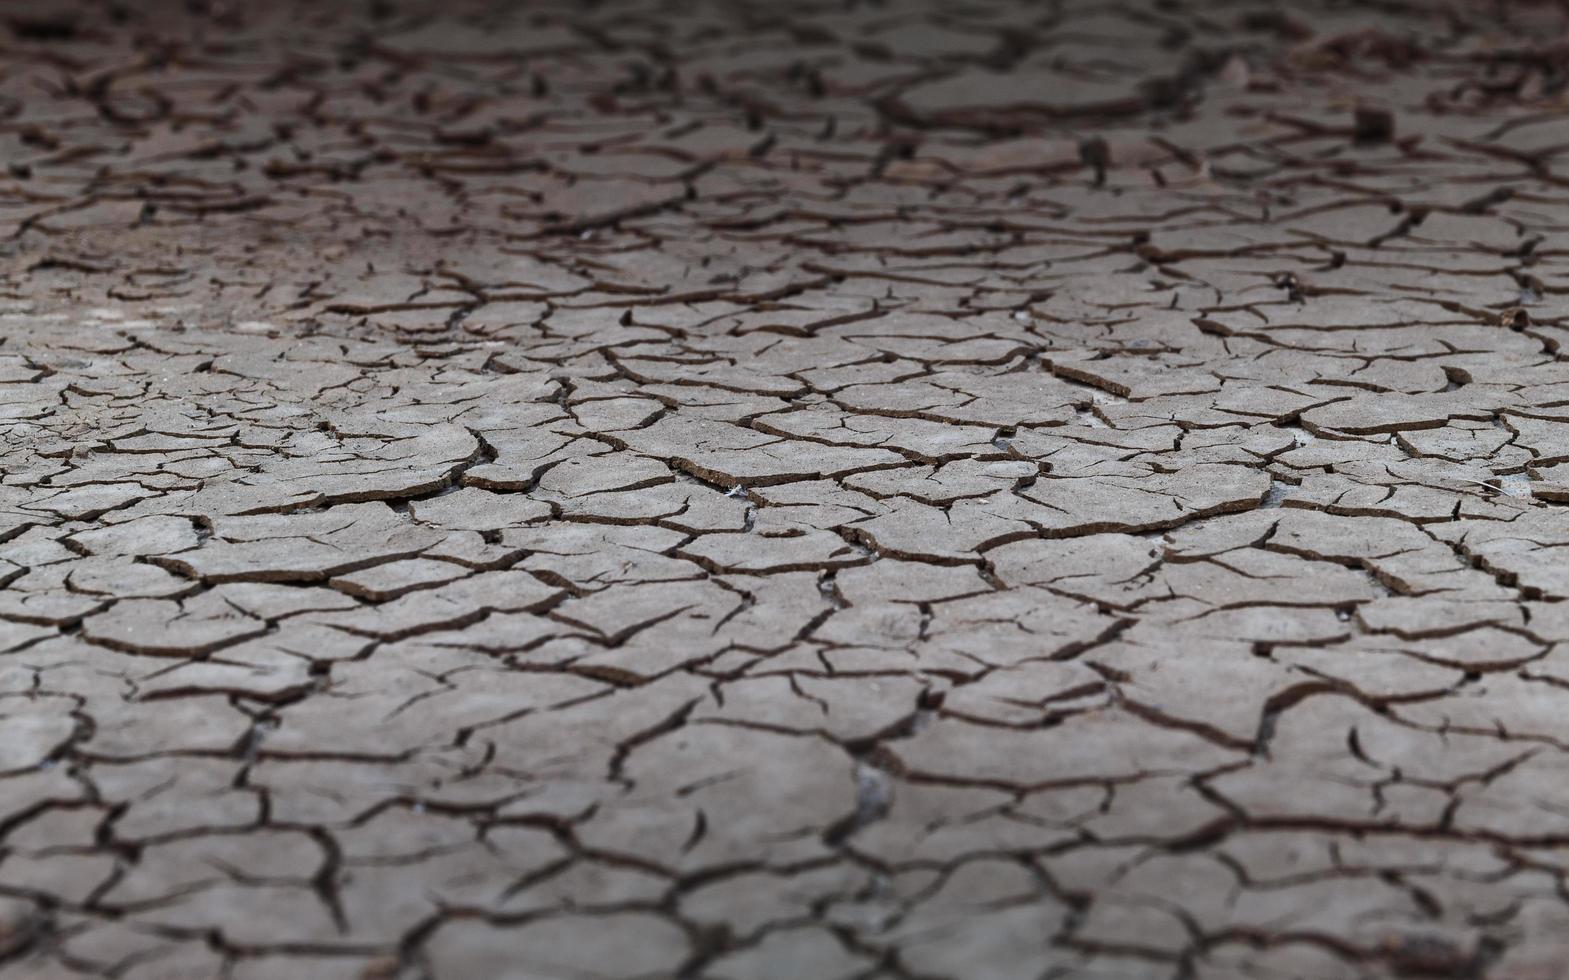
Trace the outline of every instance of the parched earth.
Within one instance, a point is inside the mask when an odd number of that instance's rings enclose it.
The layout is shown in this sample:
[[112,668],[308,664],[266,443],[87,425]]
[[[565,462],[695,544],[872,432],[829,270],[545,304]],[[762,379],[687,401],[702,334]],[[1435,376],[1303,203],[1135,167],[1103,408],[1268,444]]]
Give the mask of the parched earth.
[[1551,980],[1569,971],[1569,362],[1569,11],[1532,3],[1004,2],[39,2],[0,1],[0,977],[144,980],[488,980],[687,977],[704,980],[1464,977]]

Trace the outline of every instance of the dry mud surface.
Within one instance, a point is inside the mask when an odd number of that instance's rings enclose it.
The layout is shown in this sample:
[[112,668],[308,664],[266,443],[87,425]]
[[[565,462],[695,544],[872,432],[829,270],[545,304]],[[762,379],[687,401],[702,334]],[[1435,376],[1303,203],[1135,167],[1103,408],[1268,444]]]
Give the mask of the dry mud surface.
[[407,980],[671,977],[735,980],[1139,978],[1562,977],[1569,948],[1569,241],[1566,13],[1529,4],[975,3],[11,3],[0,7],[0,976],[19,978]]

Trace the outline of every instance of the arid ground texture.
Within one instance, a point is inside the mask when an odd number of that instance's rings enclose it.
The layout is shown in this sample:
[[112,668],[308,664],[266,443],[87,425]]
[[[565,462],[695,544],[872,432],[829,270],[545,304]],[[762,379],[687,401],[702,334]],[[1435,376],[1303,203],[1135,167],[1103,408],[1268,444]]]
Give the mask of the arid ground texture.
[[1551,980],[1569,975],[1569,7],[1550,3],[1129,0],[129,2],[0,0],[0,978],[141,980],[1214,980],[1409,977]]

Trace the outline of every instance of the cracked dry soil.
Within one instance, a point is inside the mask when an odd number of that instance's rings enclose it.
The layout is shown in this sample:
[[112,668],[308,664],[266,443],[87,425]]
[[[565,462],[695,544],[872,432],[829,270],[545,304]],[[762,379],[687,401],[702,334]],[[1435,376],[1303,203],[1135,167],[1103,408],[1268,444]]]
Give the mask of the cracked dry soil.
[[1563,977],[1569,955],[1569,217],[1569,11],[1548,3],[975,2],[53,2],[0,2],[0,977],[140,980],[458,980],[665,977],[740,980],[1143,978]]

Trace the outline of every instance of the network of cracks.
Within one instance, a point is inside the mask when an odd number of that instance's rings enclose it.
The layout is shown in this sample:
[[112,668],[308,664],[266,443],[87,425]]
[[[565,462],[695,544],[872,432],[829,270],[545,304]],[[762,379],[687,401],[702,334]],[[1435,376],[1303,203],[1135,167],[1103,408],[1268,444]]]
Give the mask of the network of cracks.
[[1558,977],[1569,947],[1569,195],[1569,13],[1547,4],[1172,2],[431,2],[0,5],[0,786],[0,976],[137,980],[870,979]]

